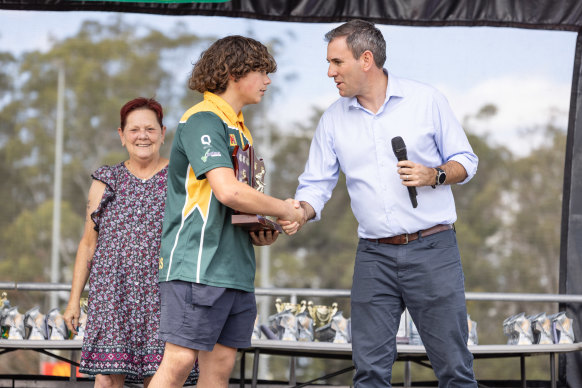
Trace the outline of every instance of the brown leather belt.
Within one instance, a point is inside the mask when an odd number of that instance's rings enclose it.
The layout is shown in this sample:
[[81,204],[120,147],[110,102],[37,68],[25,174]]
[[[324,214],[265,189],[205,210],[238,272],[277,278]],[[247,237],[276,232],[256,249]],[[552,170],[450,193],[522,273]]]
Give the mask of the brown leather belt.
[[390,237],[375,239],[366,239],[366,240],[379,243],[386,244],[391,244],[398,245],[407,244],[410,242],[418,239],[420,234],[422,236],[427,236],[444,231],[448,230],[453,229],[453,225],[448,224],[448,225],[443,224],[439,224],[430,228],[415,233],[407,234],[403,234]]

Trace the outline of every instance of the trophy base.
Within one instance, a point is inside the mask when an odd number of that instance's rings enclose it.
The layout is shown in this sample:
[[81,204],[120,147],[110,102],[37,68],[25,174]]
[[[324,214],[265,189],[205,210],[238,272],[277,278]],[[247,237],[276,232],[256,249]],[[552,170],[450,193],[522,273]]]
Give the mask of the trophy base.
[[282,227],[277,223],[265,217],[260,215],[240,214],[232,214],[232,224],[243,228],[247,230],[252,232],[262,230],[275,230],[283,233]]

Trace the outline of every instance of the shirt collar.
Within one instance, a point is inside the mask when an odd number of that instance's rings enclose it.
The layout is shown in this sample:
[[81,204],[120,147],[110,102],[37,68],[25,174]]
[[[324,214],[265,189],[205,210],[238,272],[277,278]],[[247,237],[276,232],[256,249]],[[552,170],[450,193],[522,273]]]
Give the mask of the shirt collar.
[[[402,89],[398,78],[391,73],[390,74],[386,68],[384,68],[383,71],[388,77],[385,101],[384,101],[383,105],[377,113],[381,113],[384,109],[390,98],[404,98],[404,93]],[[348,99],[348,107],[351,109],[365,109],[358,101],[355,96]]]
[[204,99],[212,103],[216,106],[218,110],[220,110],[229,121],[234,124],[238,122],[244,125],[244,119],[242,111],[237,115],[233,109],[224,99],[217,95],[208,91],[204,91]]

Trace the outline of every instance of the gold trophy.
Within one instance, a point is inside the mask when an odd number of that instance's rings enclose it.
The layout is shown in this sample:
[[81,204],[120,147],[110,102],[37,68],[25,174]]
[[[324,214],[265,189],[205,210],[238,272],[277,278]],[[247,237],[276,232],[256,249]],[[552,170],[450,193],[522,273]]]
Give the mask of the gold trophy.
[[336,313],[338,309],[338,305],[335,301],[331,307],[323,305],[315,305],[310,301],[308,304],[308,309],[309,313],[313,320],[315,328],[320,328],[330,323],[332,318]]
[[[264,193],[264,178],[266,170],[262,158],[256,157],[253,146],[248,145],[244,148],[236,146],[232,155],[235,175],[238,181],[249,185],[259,191]],[[232,224],[243,228],[249,231],[268,230],[275,230],[281,233],[283,232],[282,228],[279,224],[264,216],[256,214],[251,214],[236,212],[232,216]]]

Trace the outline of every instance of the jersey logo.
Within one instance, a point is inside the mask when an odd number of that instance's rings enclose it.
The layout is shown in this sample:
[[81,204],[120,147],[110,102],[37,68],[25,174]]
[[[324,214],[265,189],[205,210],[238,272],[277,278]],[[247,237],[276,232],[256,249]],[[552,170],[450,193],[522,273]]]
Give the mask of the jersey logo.
[[237,144],[236,138],[234,134],[231,134],[229,135],[230,139],[230,146],[236,146]]

